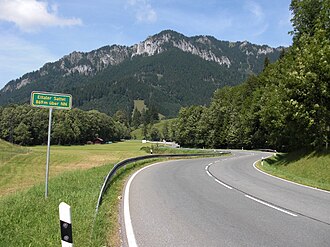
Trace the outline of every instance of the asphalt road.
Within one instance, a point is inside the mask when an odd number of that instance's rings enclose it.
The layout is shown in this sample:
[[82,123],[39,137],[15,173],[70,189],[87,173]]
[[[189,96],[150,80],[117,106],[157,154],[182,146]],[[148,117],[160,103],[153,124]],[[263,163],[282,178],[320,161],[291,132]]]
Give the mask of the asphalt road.
[[330,246],[330,193],[316,190],[287,182],[264,174],[254,168],[253,163],[270,154],[255,152],[234,151],[232,156],[213,158],[172,161],[157,164],[146,168],[134,175],[126,185],[123,206],[123,225],[122,230],[123,246],[250,246],[287,246],[325,247]]

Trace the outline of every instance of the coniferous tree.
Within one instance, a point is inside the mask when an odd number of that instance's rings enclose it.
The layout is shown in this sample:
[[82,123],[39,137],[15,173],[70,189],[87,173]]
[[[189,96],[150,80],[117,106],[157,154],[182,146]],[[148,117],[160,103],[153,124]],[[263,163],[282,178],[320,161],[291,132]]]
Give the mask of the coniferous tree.
[[263,70],[264,70],[269,66],[270,62],[269,58],[268,57],[267,55],[264,60],[264,66]]
[[138,128],[141,123],[141,114],[140,112],[136,107],[133,112],[132,121],[132,127],[134,128]]

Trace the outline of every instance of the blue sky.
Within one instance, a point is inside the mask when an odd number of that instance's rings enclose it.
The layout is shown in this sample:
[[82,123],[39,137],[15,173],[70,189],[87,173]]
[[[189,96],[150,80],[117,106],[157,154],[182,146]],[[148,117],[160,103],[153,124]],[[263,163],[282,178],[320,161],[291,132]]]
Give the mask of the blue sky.
[[204,35],[211,35],[220,40],[237,41],[247,40],[256,44],[266,44],[273,47],[282,46],[289,46],[292,42],[292,38],[288,33],[292,28],[290,21],[291,15],[289,10],[290,0],[162,0],[44,0],[0,0],[0,89],[12,79],[16,79],[24,74],[38,69],[48,62],[53,62],[74,51],[90,51],[106,45],[118,44],[129,46],[144,40],[149,36],[160,32],[165,29],[172,29],[187,36]]

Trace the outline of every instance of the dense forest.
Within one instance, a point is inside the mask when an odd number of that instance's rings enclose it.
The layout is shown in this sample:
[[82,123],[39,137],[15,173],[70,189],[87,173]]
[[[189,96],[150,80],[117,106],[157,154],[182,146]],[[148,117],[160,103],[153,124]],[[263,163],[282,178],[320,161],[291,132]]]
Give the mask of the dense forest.
[[[52,136],[52,144],[60,144],[64,145],[79,144],[85,144],[90,141],[94,141],[96,137],[102,138],[105,141],[114,141],[129,137],[128,128],[123,124],[116,121],[107,115],[94,110],[90,111],[83,111],[78,109],[74,109],[69,111],[63,110],[57,110],[53,111]],[[48,121],[48,110],[46,109],[34,108],[28,105],[12,105],[2,108],[0,106],[0,138],[21,145],[38,145],[47,143]]]
[[[139,112],[136,108],[132,114],[125,111],[119,110],[111,117],[96,110],[85,111],[75,108],[71,110],[53,110],[51,140],[52,144],[64,145],[79,144],[85,144],[89,142],[93,142],[97,137],[101,138],[105,142],[131,138],[130,131],[140,127],[143,129],[145,137],[158,140],[163,137],[152,125],[159,121],[159,116],[155,107],[152,106]],[[24,145],[38,145],[47,143],[49,114],[48,109],[36,108],[26,104],[22,105],[14,105],[0,107],[0,138],[15,144]]]
[[280,60],[272,64],[265,62],[265,68],[259,76],[251,76],[244,84],[234,87],[226,87],[215,92],[209,107],[196,106],[181,108],[178,119],[172,127],[172,138],[185,146],[224,148],[270,148],[289,151],[304,148],[316,148],[327,147],[330,134],[330,18],[330,0],[292,0],[290,8],[293,15],[292,21],[293,29],[291,33],[293,37],[293,45],[281,56]]

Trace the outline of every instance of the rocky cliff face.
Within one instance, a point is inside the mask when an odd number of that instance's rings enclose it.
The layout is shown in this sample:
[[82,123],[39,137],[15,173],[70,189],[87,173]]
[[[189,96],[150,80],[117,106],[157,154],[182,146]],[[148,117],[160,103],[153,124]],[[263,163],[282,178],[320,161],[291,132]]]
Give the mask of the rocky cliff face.
[[[193,38],[189,38],[174,32],[169,31],[165,31],[157,35],[150,37],[145,41],[133,46],[133,52],[132,56],[139,55],[146,55],[151,56],[165,51],[174,47],[186,52],[196,55],[202,58],[207,61],[217,62],[220,65],[225,65],[230,68],[231,63],[229,58],[224,55],[216,55],[212,50],[217,48],[207,36],[203,36],[199,38],[195,41]],[[204,49],[199,46],[198,47],[198,43],[203,45]]]
[[216,63],[229,69],[233,66],[239,70],[246,70],[247,73],[259,73],[252,69],[255,67],[252,60],[257,60],[262,56],[274,56],[283,48],[272,48],[268,46],[262,46],[254,45],[246,41],[242,42],[229,42],[216,40],[214,37],[206,36],[187,37],[173,31],[165,31],[147,38],[146,40],[130,47],[117,45],[107,46],[101,48],[87,53],[79,52],[74,52],[65,56],[56,62],[46,64],[37,71],[23,75],[20,79],[14,80],[8,83],[0,92],[1,93],[9,93],[18,90],[35,81],[47,75],[52,74],[61,77],[67,77],[74,74],[78,74],[84,76],[92,76],[105,69],[110,66],[114,66],[138,56],[152,56],[174,49],[178,49],[184,52],[198,56],[204,60]]

